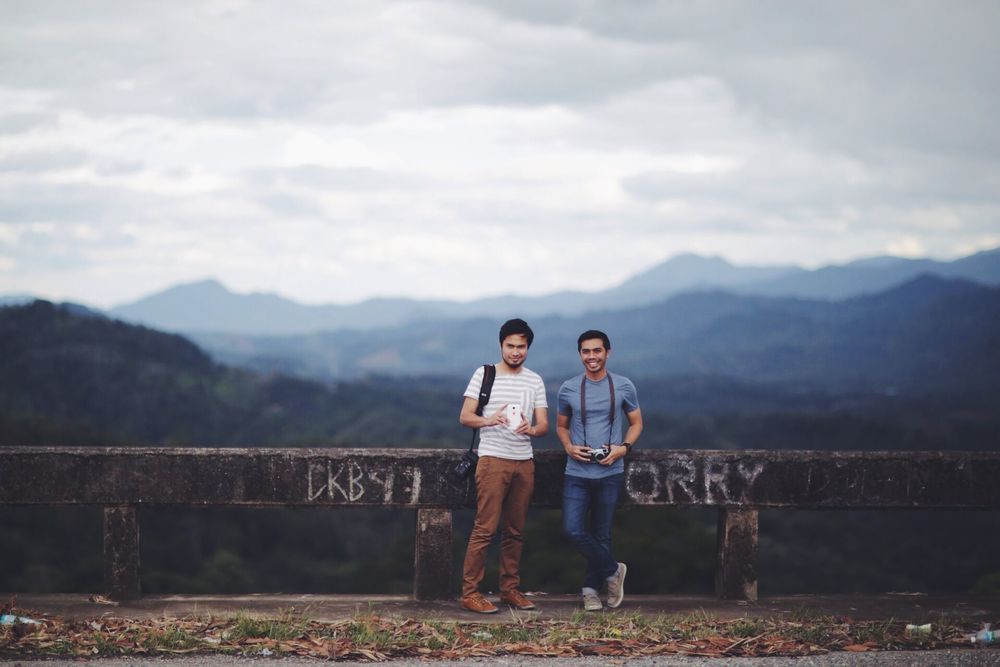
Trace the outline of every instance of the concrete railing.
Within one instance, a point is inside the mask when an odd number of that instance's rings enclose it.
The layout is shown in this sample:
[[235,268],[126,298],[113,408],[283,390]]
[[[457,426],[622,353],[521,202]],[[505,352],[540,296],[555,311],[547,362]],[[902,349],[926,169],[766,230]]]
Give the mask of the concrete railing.
[[[416,509],[414,596],[419,599],[449,598],[452,593],[452,510],[473,505],[475,485],[450,482],[448,472],[463,450],[297,448],[293,449],[0,447],[0,505],[99,505],[104,507],[104,574],[107,593],[118,600],[139,597],[139,508],[146,506],[204,506],[367,507]],[[925,452],[636,450],[627,459],[622,506],[701,506],[718,508],[716,592],[720,597],[757,599],[757,581],[755,570],[759,509],[996,509],[1000,508],[1000,452]],[[533,507],[559,507],[565,455],[555,451],[536,452],[536,482]]]

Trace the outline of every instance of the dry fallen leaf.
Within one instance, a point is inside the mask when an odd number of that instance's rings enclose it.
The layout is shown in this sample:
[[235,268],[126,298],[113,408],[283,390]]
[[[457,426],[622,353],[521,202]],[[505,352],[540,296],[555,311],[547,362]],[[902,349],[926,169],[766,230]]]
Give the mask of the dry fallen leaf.
[[864,644],[851,644],[843,647],[843,651],[856,652],[865,652],[871,650],[870,647]]

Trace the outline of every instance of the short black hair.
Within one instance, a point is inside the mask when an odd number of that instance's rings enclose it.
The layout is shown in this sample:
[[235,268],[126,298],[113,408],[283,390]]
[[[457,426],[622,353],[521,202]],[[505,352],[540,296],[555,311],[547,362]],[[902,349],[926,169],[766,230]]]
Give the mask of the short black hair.
[[583,332],[578,338],[578,353],[582,348],[582,343],[587,340],[600,338],[601,339],[606,350],[610,350],[611,346],[610,341],[606,333],[599,330],[592,330],[594,329]]
[[507,336],[514,335],[525,335],[528,347],[532,344],[534,336],[532,329],[523,319],[515,318],[507,321],[501,326],[499,334],[499,340],[501,345]]

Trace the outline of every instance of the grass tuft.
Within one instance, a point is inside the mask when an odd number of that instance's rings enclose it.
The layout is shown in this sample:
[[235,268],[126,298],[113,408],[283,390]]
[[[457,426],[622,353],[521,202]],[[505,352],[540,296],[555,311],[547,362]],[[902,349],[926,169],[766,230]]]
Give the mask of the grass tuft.
[[156,629],[146,634],[139,642],[140,646],[148,650],[159,651],[185,651],[202,647],[202,641],[181,627],[171,626],[163,629]]
[[261,618],[252,616],[245,612],[240,612],[236,616],[232,627],[223,633],[224,638],[236,642],[247,639],[268,639],[279,641],[294,639],[303,633],[306,622],[300,617],[295,616],[290,612],[286,612],[276,619]]

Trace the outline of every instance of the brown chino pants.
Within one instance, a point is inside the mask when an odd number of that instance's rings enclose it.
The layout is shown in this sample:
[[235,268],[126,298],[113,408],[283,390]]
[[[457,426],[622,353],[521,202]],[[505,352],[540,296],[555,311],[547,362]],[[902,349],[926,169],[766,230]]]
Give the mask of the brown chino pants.
[[519,564],[523,546],[523,532],[527,511],[534,485],[534,460],[511,460],[490,456],[481,456],[476,469],[477,509],[466,552],[463,569],[462,598],[466,597],[476,592],[484,574],[486,552],[503,516],[499,576],[499,589],[501,594],[517,589],[520,583]]

